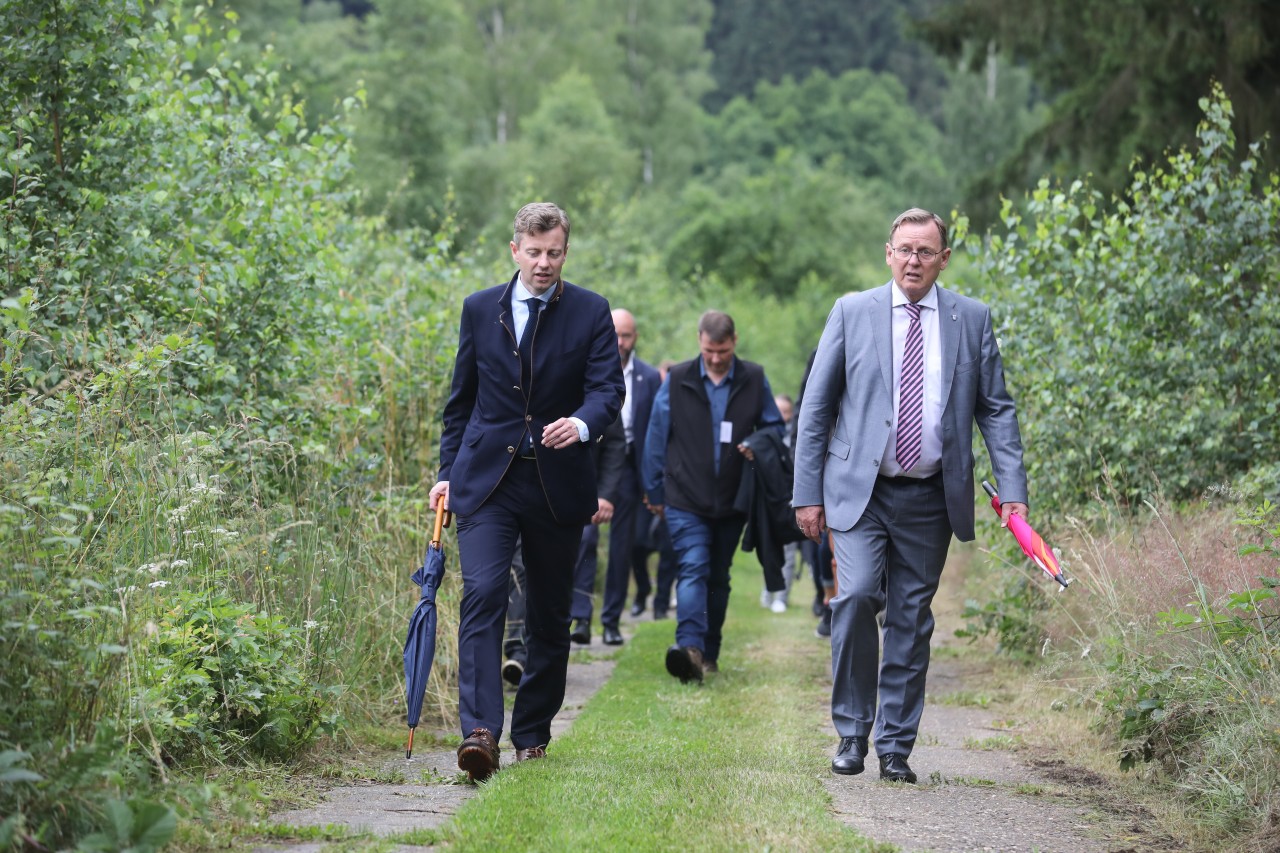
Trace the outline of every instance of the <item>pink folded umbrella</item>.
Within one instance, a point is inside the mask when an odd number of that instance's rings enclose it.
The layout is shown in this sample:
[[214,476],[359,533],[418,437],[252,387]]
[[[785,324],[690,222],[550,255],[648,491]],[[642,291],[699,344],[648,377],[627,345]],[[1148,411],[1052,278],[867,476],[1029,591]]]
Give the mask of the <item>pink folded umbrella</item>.
[[[1056,581],[1065,589],[1070,582],[1065,576],[1054,554],[1041,537],[1024,518],[1016,514],[1009,516],[1007,528],[1014,536],[1024,553],[1051,578]],[[984,479],[982,486],[991,499],[991,505],[997,516],[1001,516],[1001,503],[995,488]]]

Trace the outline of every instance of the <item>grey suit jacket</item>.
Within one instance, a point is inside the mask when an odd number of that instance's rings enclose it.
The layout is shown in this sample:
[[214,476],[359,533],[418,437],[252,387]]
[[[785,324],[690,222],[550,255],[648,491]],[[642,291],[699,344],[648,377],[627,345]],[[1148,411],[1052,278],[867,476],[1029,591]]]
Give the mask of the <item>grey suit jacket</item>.
[[[796,441],[793,507],[823,505],[828,526],[836,531],[852,529],[867,506],[889,438],[893,415],[892,282],[874,289],[841,297],[834,305],[821,338],[802,401]],[[973,425],[976,421],[988,449],[1002,502],[1027,502],[1027,483],[1015,405],[1005,386],[1002,364],[987,305],[937,286],[944,406],[943,417],[942,477],[952,531],[962,542],[974,539],[975,510]]]

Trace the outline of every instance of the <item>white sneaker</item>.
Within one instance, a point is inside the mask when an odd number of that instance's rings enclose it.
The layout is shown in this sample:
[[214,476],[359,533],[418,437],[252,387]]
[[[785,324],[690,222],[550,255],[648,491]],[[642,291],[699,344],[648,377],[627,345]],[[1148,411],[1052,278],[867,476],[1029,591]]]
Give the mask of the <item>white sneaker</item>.
[[786,612],[787,608],[787,603],[780,598],[775,598],[770,606],[771,611],[776,614],[781,614]]
[[771,604],[773,600],[773,594],[766,589],[761,591],[760,598],[760,605],[764,608],[771,608]]

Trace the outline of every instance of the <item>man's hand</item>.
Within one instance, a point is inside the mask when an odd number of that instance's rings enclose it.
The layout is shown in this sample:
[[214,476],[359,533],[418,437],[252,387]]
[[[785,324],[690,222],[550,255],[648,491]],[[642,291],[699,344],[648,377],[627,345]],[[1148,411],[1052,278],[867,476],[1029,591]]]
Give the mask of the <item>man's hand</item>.
[[613,504],[605,498],[598,498],[598,509],[591,519],[591,523],[597,525],[609,522],[611,520],[614,510]]
[[749,446],[744,443],[736,445],[738,450],[748,461],[754,462],[754,452]]
[[429,495],[429,504],[434,511],[437,507],[438,499],[442,494],[444,497],[444,510],[449,511],[449,481],[439,481],[431,489]]
[[820,542],[823,531],[826,525],[824,508],[820,505],[814,506],[804,506],[796,508],[796,521],[803,534],[809,539],[815,542]]
[[645,504],[651,514],[661,517],[664,517],[664,505],[660,504],[651,504],[646,500]]
[[1026,504],[1014,502],[1006,503],[1001,502],[1001,526],[1007,528],[1010,515],[1016,514],[1027,520],[1028,507]]
[[571,446],[582,441],[577,424],[568,418],[561,418],[544,427],[541,443],[546,447],[554,449],[560,449]]

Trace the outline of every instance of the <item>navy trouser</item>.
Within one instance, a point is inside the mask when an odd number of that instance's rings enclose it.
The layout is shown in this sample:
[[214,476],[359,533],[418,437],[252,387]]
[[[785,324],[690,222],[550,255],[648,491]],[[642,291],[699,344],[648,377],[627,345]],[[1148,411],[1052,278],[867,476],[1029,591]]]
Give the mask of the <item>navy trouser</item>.
[[549,743],[551,722],[563,703],[570,645],[569,630],[574,565],[582,533],[582,524],[563,525],[556,522],[546,501],[534,462],[516,459],[493,493],[475,513],[457,518],[457,532],[463,589],[459,628],[459,716],[464,737],[477,727],[485,727],[500,739],[504,721],[501,658],[513,558],[519,537],[526,575],[525,604],[526,664],[513,706],[511,740],[516,749]]

